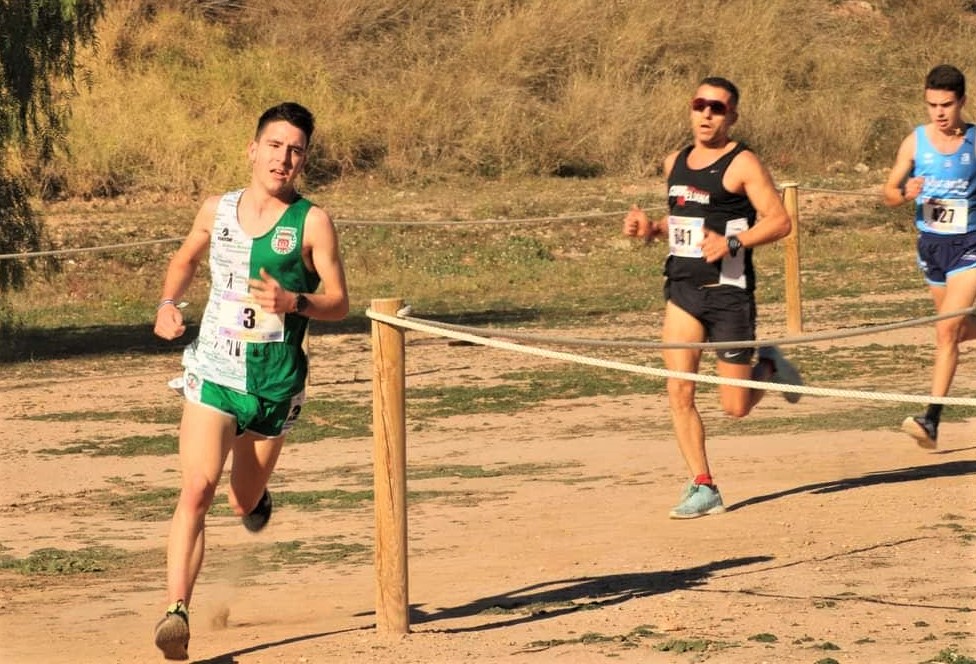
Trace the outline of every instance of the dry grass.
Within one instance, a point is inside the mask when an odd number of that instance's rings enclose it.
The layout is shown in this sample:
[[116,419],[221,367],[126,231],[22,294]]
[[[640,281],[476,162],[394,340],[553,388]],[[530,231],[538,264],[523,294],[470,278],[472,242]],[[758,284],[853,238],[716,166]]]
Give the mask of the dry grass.
[[[778,175],[821,187],[832,163],[888,165],[901,136],[925,115],[919,101],[922,76],[933,61],[952,60],[976,77],[976,15],[970,2],[935,0],[926,3],[758,0],[659,2],[461,0],[455,1],[333,0],[315,4],[286,0],[271,4],[254,1],[112,0],[99,29],[100,49],[83,57],[90,84],[77,90],[69,134],[70,150],[34,178],[39,188],[73,202],[45,206],[56,246],[90,246],[183,235],[201,195],[240,185],[248,177],[243,151],[259,112],[281,98],[308,103],[320,120],[306,189],[339,219],[473,219],[551,215],[577,211],[621,210],[650,192],[660,202],[661,187],[653,177],[664,154],[687,139],[686,97],[703,74],[726,73],[743,88],[743,117],[736,134],[757,146]],[[342,228],[342,238],[356,311],[372,297],[404,296],[431,312],[453,312],[462,301],[467,312],[516,311],[548,318],[656,308],[660,262],[633,249],[618,235],[619,218],[595,222],[523,227],[418,230]],[[37,330],[98,325],[130,328],[147,319],[171,245],[114,254],[87,254],[64,261],[62,272],[8,299],[0,316],[29,347]],[[823,234],[805,243],[804,267],[826,276],[806,276],[811,297],[845,286],[835,267],[819,264],[817,244],[837,241],[832,229],[866,221],[886,226],[908,217],[901,211],[879,213],[875,191],[883,175],[876,170],[850,178],[871,194],[842,201],[846,213],[802,214],[805,232]],[[763,300],[780,298],[780,269],[774,266]],[[891,237],[894,247],[910,266],[910,238]],[[915,276],[900,265],[890,282]]]
[[352,0],[259,2],[255,0],[112,0],[98,29],[99,51],[82,56],[88,82],[73,98],[68,152],[34,178],[48,196],[105,196],[150,192],[193,197],[238,184],[245,175],[242,151],[260,110],[288,98],[306,103],[319,117],[315,165],[308,175],[313,187],[353,173],[369,172],[390,183],[429,182],[454,173],[486,178],[507,175],[643,175],[656,173],[664,155],[687,139],[686,99],[703,75],[722,74],[734,79],[744,92],[738,136],[756,146],[775,169],[794,175],[820,172],[834,162],[887,166],[900,139],[924,114],[920,101],[922,76],[935,62],[952,61],[976,77],[976,16],[972,2],[957,0],[900,1],[793,0],[661,0],[655,3],[535,0]]
[[[348,179],[310,195],[337,217],[353,310],[347,321],[328,329],[340,331],[365,331],[369,324],[363,313],[372,298],[404,297],[419,313],[457,322],[548,327],[571,326],[602,320],[614,330],[616,317],[630,312],[659,312],[662,306],[661,271],[666,245],[643,246],[620,235],[622,212],[633,198],[647,197],[651,207],[660,202],[661,182],[603,178],[576,180],[557,178],[442,182],[418,188],[392,188],[364,178]],[[154,339],[148,326],[166,263],[175,243],[104,252],[74,254],[63,258],[60,271],[48,279],[34,278],[23,291],[8,295],[4,344],[0,345],[0,363],[104,352],[157,352],[167,345]],[[913,238],[908,211],[882,208],[875,183],[860,197],[835,197],[831,204],[805,201],[801,211],[802,288],[805,307],[816,307],[818,320],[836,320],[835,310],[858,305],[859,297],[881,291],[901,301],[919,299],[925,294],[912,260]],[[167,205],[141,206],[118,202],[87,205],[77,203],[52,205],[47,225],[58,246],[84,247],[181,236],[187,231],[194,209]],[[757,296],[771,325],[782,325],[785,269],[782,246],[770,246],[756,252],[757,268],[763,276]],[[520,224],[464,223],[424,226],[364,225],[351,220],[523,218],[564,214],[577,211],[610,212],[606,217]],[[198,321],[206,295],[207,278],[204,271],[187,294],[189,320]],[[931,313],[896,307],[891,311],[875,312],[871,322],[878,323]],[[885,258],[870,262],[871,282],[861,280],[867,255]],[[850,320],[849,310],[842,310],[839,319]]]

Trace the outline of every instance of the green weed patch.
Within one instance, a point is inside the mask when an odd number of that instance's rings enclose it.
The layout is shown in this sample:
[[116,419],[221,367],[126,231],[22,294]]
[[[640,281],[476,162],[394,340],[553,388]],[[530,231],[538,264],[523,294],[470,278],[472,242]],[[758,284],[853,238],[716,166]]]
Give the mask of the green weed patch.
[[303,407],[300,417],[288,435],[288,443],[305,443],[325,440],[331,438],[349,438],[366,437],[370,435],[372,420],[371,405],[367,403],[330,399],[309,399]]
[[91,441],[68,445],[61,448],[43,448],[37,451],[42,454],[53,455],[87,454],[93,456],[116,456],[121,457],[144,456],[163,456],[177,453],[179,444],[177,436],[168,434],[153,436],[136,436],[114,439]]
[[0,569],[9,570],[26,576],[65,576],[106,572],[128,566],[133,555],[120,549],[108,546],[91,546],[72,551],[56,548],[44,548],[36,550],[23,558],[18,558],[8,555],[0,556]]
[[[576,638],[536,640],[527,644],[520,652],[539,652],[566,645],[618,644],[621,648],[636,648],[643,639],[659,636],[654,630],[653,626],[642,625],[625,634],[615,635],[607,635],[597,632],[587,632]],[[556,608],[566,609],[566,605]]]
[[439,386],[407,389],[407,414],[410,419],[421,420],[475,413],[514,413],[550,400],[660,392],[665,382],[660,379],[596,368],[581,367],[577,365],[566,365],[558,369],[542,369],[530,371],[508,372],[501,375],[502,384]]
[[112,411],[96,410],[88,410],[46,413],[24,416],[21,419],[37,421],[71,422],[82,421],[113,421],[161,424],[179,424],[183,407],[175,405],[171,407],[135,408],[128,410],[116,410]]
[[311,542],[300,540],[295,540],[275,543],[271,548],[269,562],[275,566],[298,567],[304,567],[320,564],[334,564],[339,563],[366,564],[372,562],[372,548],[360,543],[346,543],[339,541],[335,538],[326,538],[326,541]]
[[685,653],[700,653],[718,651],[726,649],[734,646],[734,644],[705,638],[698,638],[694,639],[671,639],[655,646],[655,650],[664,652]]

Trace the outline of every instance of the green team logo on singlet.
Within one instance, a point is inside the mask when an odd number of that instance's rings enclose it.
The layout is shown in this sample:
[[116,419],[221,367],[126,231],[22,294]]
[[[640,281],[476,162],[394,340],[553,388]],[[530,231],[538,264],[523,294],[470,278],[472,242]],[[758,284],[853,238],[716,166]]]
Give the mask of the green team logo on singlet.
[[291,253],[297,247],[298,229],[289,227],[279,227],[275,229],[271,242],[271,247],[274,252],[278,254],[285,255]]

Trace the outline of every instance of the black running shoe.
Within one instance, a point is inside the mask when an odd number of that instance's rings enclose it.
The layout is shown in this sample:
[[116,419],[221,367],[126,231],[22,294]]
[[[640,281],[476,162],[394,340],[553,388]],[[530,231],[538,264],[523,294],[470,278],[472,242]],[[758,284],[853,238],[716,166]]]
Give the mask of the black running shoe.
[[914,438],[919,447],[926,449],[937,449],[937,434],[938,424],[932,420],[924,416],[907,417],[902,424],[902,431]]
[[188,660],[188,645],[190,634],[188,623],[188,610],[181,599],[168,608],[164,618],[157,623],[154,632],[154,643],[160,649],[167,660]]
[[266,488],[261,498],[253,510],[247,515],[241,518],[246,529],[252,532],[259,532],[265,527],[269,520],[272,513],[273,503],[270,494]]

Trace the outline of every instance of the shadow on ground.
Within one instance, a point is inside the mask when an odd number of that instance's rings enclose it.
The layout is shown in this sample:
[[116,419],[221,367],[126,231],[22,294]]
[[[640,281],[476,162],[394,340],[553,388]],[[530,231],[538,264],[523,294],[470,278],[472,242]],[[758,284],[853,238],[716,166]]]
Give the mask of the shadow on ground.
[[731,511],[792,495],[804,493],[823,494],[883,484],[918,481],[936,478],[976,474],[976,461],[963,460],[927,465],[923,465],[876,472],[852,478],[847,478],[793,487],[782,491],[756,496],[728,506],[726,510]]
[[479,615],[503,616],[502,620],[494,620],[487,624],[468,627],[444,629],[443,633],[477,632],[553,618],[580,610],[607,607],[640,598],[693,588],[705,584],[710,577],[720,571],[772,561],[771,556],[752,556],[728,559],[679,570],[583,577],[539,583],[502,594],[479,599],[464,605],[426,612],[415,606],[411,607],[410,618],[412,625]]
[[[508,627],[514,625],[558,617],[574,611],[610,606],[639,598],[697,587],[706,583],[709,577],[720,571],[772,561],[772,556],[753,556],[723,560],[681,570],[585,577],[543,582],[497,595],[482,598],[460,606],[425,611],[416,606],[410,606],[410,623],[414,625],[483,614],[490,617],[499,615],[503,618],[484,625],[438,630],[444,633],[475,632]],[[203,660],[196,660],[194,664],[236,664],[236,657],[295,643],[323,638],[344,633],[375,629],[375,624],[362,627],[301,635],[286,639],[256,645]]]
[[[10,363],[116,355],[121,353],[140,354],[161,354],[180,353],[186,344],[198,335],[199,325],[189,324],[185,335],[178,340],[170,342],[160,339],[153,334],[151,321],[144,324],[79,327],[69,326],[52,329],[26,328],[4,332],[0,352],[0,363]],[[427,320],[472,326],[518,324],[539,320],[540,312],[534,309],[516,309],[512,310],[491,310],[442,315],[424,315]],[[316,336],[339,334],[369,334],[372,320],[364,312],[351,315],[339,322],[311,321],[309,334]]]
[[193,664],[236,664],[236,657],[301,642],[313,640],[341,634],[372,629],[372,626],[361,627],[302,635],[267,643],[259,644],[253,646],[201,660],[194,660]]

